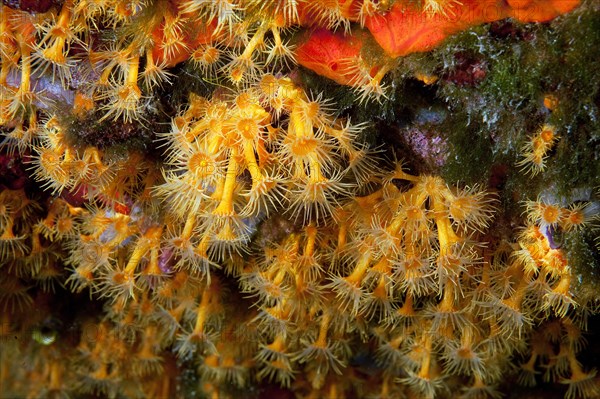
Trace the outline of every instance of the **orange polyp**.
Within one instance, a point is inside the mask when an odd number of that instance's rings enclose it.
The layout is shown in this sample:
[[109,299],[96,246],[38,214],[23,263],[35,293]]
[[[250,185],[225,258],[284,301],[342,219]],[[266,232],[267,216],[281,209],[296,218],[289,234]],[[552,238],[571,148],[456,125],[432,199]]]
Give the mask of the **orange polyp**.
[[553,111],[557,108],[559,104],[559,100],[556,96],[552,94],[549,94],[544,97],[543,102],[544,106],[551,111]]
[[555,138],[555,132],[553,128],[549,126],[545,126],[540,134],[540,138],[546,143],[551,143]]
[[73,111],[77,116],[82,117],[88,112],[93,110],[94,106],[94,102],[93,99],[82,92],[78,91],[75,95],[73,107]]
[[203,44],[209,44],[213,41],[217,23],[216,19],[213,19],[210,24],[203,25],[202,29],[193,29],[183,32],[181,43],[176,43],[179,45],[168,47],[164,44],[168,41],[164,31],[165,27],[165,21],[162,22],[151,34],[155,44],[152,50],[152,54],[157,65],[164,67],[172,67],[188,59],[193,51]]
[[567,212],[566,223],[567,221],[569,225],[571,225],[577,226],[583,224],[585,221],[585,216],[581,210],[571,210]]
[[541,214],[543,222],[547,224],[555,224],[559,221],[561,214],[560,208],[558,206],[552,205],[545,205],[541,210]]

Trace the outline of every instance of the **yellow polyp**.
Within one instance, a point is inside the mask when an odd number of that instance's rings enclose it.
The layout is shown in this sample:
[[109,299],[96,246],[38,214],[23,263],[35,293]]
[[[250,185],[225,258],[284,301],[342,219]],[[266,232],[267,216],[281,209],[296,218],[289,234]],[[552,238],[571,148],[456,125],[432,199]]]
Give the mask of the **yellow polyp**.
[[95,147],[89,147],[85,149],[84,154],[84,160],[89,163],[93,163],[98,166],[103,164],[100,151]]
[[31,255],[36,254],[42,253],[44,249],[44,248],[41,243],[40,236],[40,235],[37,231],[33,231],[31,235],[32,246],[31,249]]
[[337,236],[337,242],[336,251],[340,252],[341,251],[345,248],[347,243],[348,227],[348,222],[343,220],[340,224]]
[[388,72],[395,68],[397,62],[395,59],[391,59],[384,63],[372,77],[371,80],[370,84],[373,86],[379,86],[381,81]]
[[75,225],[74,221],[71,217],[67,216],[62,216],[57,220],[56,225],[56,231],[59,235],[62,234],[66,234],[72,231]]
[[291,242],[290,249],[286,251],[285,255],[287,256],[286,260],[294,260],[297,255],[299,251],[300,245],[300,236],[297,234],[291,234],[288,242]]
[[208,148],[211,153],[218,153],[225,141],[225,136],[223,130],[223,126],[221,121],[216,118],[210,121],[209,129],[211,134],[208,140]]
[[276,48],[281,47],[283,43],[280,34],[279,26],[280,28],[281,24],[276,23],[272,25],[271,25],[270,29],[274,39],[275,47]]
[[110,219],[102,220],[98,221],[101,223],[106,223],[106,226],[102,226],[102,229],[98,229],[98,236],[107,228],[109,224],[112,224],[116,234],[114,238],[109,241],[105,244],[107,247],[111,247],[119,245],[123,241],[133,232],[129,225],[130,217],[126,215],[121,214],[117,214],[116,216]]
[[360,207],[366,211],[374,209],[375,205],[379,203],[383,197],[384,192],[382,188],[366,196],[362,197],[355,197],[354,200]]
[[575,382],[583,380],[588,378],[588,374],[584,373],[583,369],[577,360],[575,355],[571,348],[567,356],[571,372],[571,376],[570,380]]
[[564,221],[567,226],[567,228],[577,227],[582,225],[586,222],[586,218],[582,210],[574,209],[576,210],[571,210],[567,211],[567,214]]
[[422,179],[420,177],[409,174],[398,168],[397,168],[391,177],[392,179],[396,179],[405,180],[413,182],[417,182]]
[[252,55],[257,48],[264,43],[264,35],[268,32],[270,24],[269,20],[264,20],[258,28],[254,34],[252,38],[245,47],[244,51],[239,59],[251,61]]
[[213,215],[224,216],[230,216],[234,215],[233,200],[233,196],[236,184],[238,164],[236,160],[237,151],[232,149],[232,154],[230,156],[223,189],[223,193],[219,204],[212,213]]
[[404,227],[406,220],[401,214],[397,215],[396,216],[392,221],[385,229],[386,233],[392,236],[397,236],[401,228]]
[[560,207],[556,205],[548,204],[540,204],[540,218],[543,223],[552,225],[558,223],[558,222],[562,215],[562,212]]
[[211,199],[212,200],[216,202],[220,202],[223,196],[224,188],[226,179],[224,178],[218,178],[215,184],[215,188],[213,192],[210,197]]
[[97,81],[98,86],[108,86],[110,81],[110,77],[113,70],[113,66],[109,66],[109,67],[104,68],[100,76]]
[[238,83],[242,81],[244,77],[246,71],[245,68],[240,66],[241,67],[236,67],[231,70],[230,73],[230,77],[232,82],[234,83]]
[[286,276],[286,271],[284,268],[277,270],[277,275],[276,273],[274,280],[273,278],[273,283],[275,286],[279,286],[283,281]]
[[454,296],[455,290],[454,283],[449,279],[444,286],[444,293],[438,309],[442,312],[449,313],[455,310],[454,302],[455,300]]
[[65,42],[65,38],[57,37],[51,46],[47,48],[42,51],[43,57],[57,64],[66,64],[66,58],[64,48]]
[[308,285],[304,277],[304,273],[297,273],[296,272],[295,277],[296,292],[302,295],[306,293],[307,291]]
[[[186,309],[186,304],[182,303],[173,309],[169,311],[169,313],[173,319],[179,322],[179,321],[183,315]],[[163,295],[166,297],[170,298],[171,293],[165,293],[169,295]]]
[[150,260],[148,265],[144,271],[144,275],[155,276],[161,276],[163,273],[159,266],[159,246],[154,246],[150,248]]
[[388,342],[389,346],[395,349],[401,348],[400,347],[400,346],[405,340],[405,336],[404,336],[401,334],[399,334],[399,335],[392,339]]
[[100,381],[105,380],[108,378],[108,364],[105,362],[101,362],[99,368],[91,374],[91,377],[95,379]]
[[460,240],[452,228],[451,222],[447,214],[447,210],[443,202],[438,198],[433,198],[433,205],[434,217],[436,222],[440,249],[440,256],[445,256],[452,245],[456,243]]
[[129,59],[128,63],[127,72],[127,83],[133,86],[137,86],[139,67],[139,56],[134,56]]
[[384,276],[382,275],[379,280],[378,284],[374,290],[373,289],[372,295],[376,298],[383,299],[387,298],[386,281]]
[[[270,268],[264,272],[261,272],[261,276],[262,275],[267,279],[271,281],[274,280],[277,274],[280,273],[283,268]],[[282,263],[283,262],[287,261],[287,259],[282,259]]]
[[389,254],[385,254],[387,255],[382,256],[380,260],[374,265],[373,264],[372,270],[380,273],[383,275],[391,275],[392,269],[392,263],[390,262],[390,258],[387,257],[391,255]]
[[347,146],[349,141],[349,138],[345,136],[345,132],[343,129],[339,129],[328,125],[319,124],[318,128],[321,129],[330,136],[338,140],[340,145],[346,149]]
[[304,117],[304,113],[300,105],[294,105],[290,113],[290,118],[288,127],[288,131],[290,135],[299,139],[305,137],[310,138],[314,138],[313,130],[313,126],[312,122]]
[[192,213],[189,213],[186,219],[185,225],[183,230],[180,236],[181,240],[185,241],[189,241],[196,223],[196,215]]
[[69,26],[73,4],[73,0],[66,0],[63,4],[58,18],[56,26],[66,30],[70,27]]
[[116,15],[123,19],[127,18],[133,14],[132,10],[130,7],[129,2],[120,0],[121,1],[116,1],[114,11]]
[[402,307],[398,308],[397,313],[402,316],[408,317],[415,316],[416,314],[413,305],[414,301],[413,296],[409,293],[407,293],[403,304]]
[[263,176],[260,168],[257,161],[253,146],[251,142],[244,142],[244,155],[247,168],[251,175],[253,183],[258,182],[263,180]]
[[331,315],[329,310],[325,310],[323,314],[320,322],[319,333],[317,339],[314,344],[315,347],[324,349],[327,348],[327,339],[330,321],[331,321]]
[[[309,161],[308,165],[309,167],[309,176],[308,183],[313,185],[317,185],[321,183],[325,183],[329,181],[322,173],[321,169],[321,165],[319,161],[312,154],[309,157]],[[319,199],[317,195],[317,197],[311,199],[315,200],[315,201]]]
[[368,252],[363,253],[353,271],[349,276],[345,278],[347,282],[357,287],[361,284],[363,278],[366,272],[369,268],[371,260],[371,254]]
[[238,121],[236,126],[239,133],[242,138],[248,141],[252,142],[260,137],[260,127],[255,119],[251,118],[243,118]]
[[532,154],[530,160],[533,164],[536,169],[542,172],[545,168],[544,164],[546,151],[542,151],[544,152],[537,152]]
[[220,56],[220,52],[219,49],[213,46],[209,46],[205,48],[204,49],[201,54],[198,54],[198,55],[202,61],[209,65],[211,65],[215,63],[219,60]]
[[230,368],[235,366],[236,365],[236,361],[235,360],[232,356],[226,355],[222,356],[221,367],[226,368]]
[[423,339],[423,344],[425,352],[419,371],[418,376],[423,379],[430,380],[431,378],[430,370],[431,366],[431,358],[432,340],[430,334],[424,334]]
[[3,240],[12,240],[16,238],[16,237],[13,230],[14,230],[14,217],[10,216],[9,216],[6,221],[3,233],[0,237],[0,241]]
[[238,234],[235,230],[232,225],[228,220],[220,229],[216,234],[216,238],[220,241],[230,242],[234,242],[238,240],[239,237]]
[[62,369],[59,361],[53,361],[50,366],[50,378],[49,389],[56,391],[60,390],[62,385]]
[[183,51],[187,51],[188,47],[185,42],[184,38],[180,33],[174,32],[167,34],[166,29],[163,36],[163,40],[160,46],[159,46],[167,56],[167,58],[172,58],[176,56],[178,52]]
[[31,49],[29,45],[23,42],[20,43],[21,59],[21,79],[19,89],[19,93],[30,93],[31,75]]
[[320,114],[321,107],[318,101],[304,101],[300,103],[303,105],[299,108],[303,113],[303,118],[313,121],[317,121]]
[[280,320],[288,320],[290,315],[290,311],[289,306],[285,297],[281,301],[279,305],[275,305],[264,310],[274,318]]
[[133,105],[141,98],[141,91],[137,84],[138,83],[131,84],[133,83],[127,83],[119,89],[117,95],[120,102],[118,104],[127,109],[133,109]]
[[124,274],[132,276],[137,266],[141,260],[148,250],[148,243],[143,239],[138,239],[137,243],[131,256],[124,270]]
[[204,234],[201,239],[196,248],[195,251],[198,255],[203,257],[205,258],[209,257],[207,256],[210,240],[210,235],[208,234]]
[[306,157],[315,152],[318,147],[319,142],[316,138],[312,137],[303,137],[293,141],[290,146],[293,154],[298,157]]
[[190,172],[200,179],[205,179],[215,175],[217,166],[210,155],[204,152],[195,152],[188,158],[188,168]]
[[238,108],[243,111],[244,116],[252,112],[249,112],[254,105],[257,100],[253,94],[248,91],[244,91],[238,95],[235,99],[235,103]]
[[212,292],[209,288],[205,288],[202,294],[201,300],[198,306],[197,310],[197,314],[196,321],[194,325],[193,333],[199,334],[203,333],[206,320],[208,316],[208,313],[210,309],[210,304],[212,296]]
[[156,344],[153,338],[156,333],[156,328],[150,324],[146,329],[143,340],[141,349],[137,352],[136,356],[141,359],[150,359],[154,357],[154,352],[152,348]]
[[569,291],[570,291],[571,283],[572,275],[571,277],[571,273],[568,269],[567,271],[563,272],[560,279],[558,283],[552,290],[555,293],[568,297],[570,296]]
[[256,144],[256,148],[255,148],[258,158],[259,166],[264,167],[273,163],[276,161],[276,157],[267,150],[266,144],[266,140],[259,140]]
[[9,8],[2,3],[0,6],[0,44],[10,43],[12,34],[11,34],[8,22],[8,12],[4,7]]
[[503,303],[511,309],[518,311],[520,310],[523,299],[527,291],[527,288],[530,282],[530,278],[525,276],[519,280],[519,283],[511,296],[507,298],[502,300]]
[[311,224],[305,230],[307,236],[307,240],[305,244],[304,251],[304,255],[307,256],[311,256],[314,254],[315,250],[317,231],[316,227],[315,226]]

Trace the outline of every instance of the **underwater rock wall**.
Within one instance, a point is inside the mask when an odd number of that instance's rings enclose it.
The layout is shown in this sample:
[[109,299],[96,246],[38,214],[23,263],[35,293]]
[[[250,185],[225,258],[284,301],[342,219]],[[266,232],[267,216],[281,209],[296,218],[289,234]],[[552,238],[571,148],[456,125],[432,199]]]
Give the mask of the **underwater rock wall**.
[[195,0],[179,1],[66,0],[62,2],[3,1],[0,20],[0,397],[229,398],[320,397],[401,398],[600,397],[597,369],[599,325],[600,103],[600,6],[594,1],[431,0],[415,1]]

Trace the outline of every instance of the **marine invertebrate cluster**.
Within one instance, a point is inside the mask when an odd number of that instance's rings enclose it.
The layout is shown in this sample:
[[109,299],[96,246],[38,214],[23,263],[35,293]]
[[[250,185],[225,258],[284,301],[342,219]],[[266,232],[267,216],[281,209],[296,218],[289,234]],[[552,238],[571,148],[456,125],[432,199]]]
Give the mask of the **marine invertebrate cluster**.
[[[238,2],[221,1],[214,3],[160,0],[148,5],[138,1],[127,5],[115,2],[68,1],[38,23],[32,15],[3,6],[0,23],[2,39],[2,121],[15,125],[8,137],[22,149],[35,137],[37,122],[34,110],[52,100],[36,89],[36,81],[48,73],[64,87],[73,87],[89,102],[98,102],[106,119],[142,120],[152,90],[170,80],[170,67],[187,60],[203,71],[222,70],[229,80],[237,84],[247,83],[261,73],[296,61],[340,83],[352,85],[366,95],[382,95],[381,79],[396,65],[395,58],[411,53],[430,50],[450,35],[474,25],[511,16],[524,21],[546,21],[575,8],[580,1],[556,1],[542,6],[537,2],[497,4],[493,2],[424,2],[420,5],[399,1],[390,6],[369,1],[325,2],[292,1],[259,3],[254,1]],[[297,26],[315,26],[326,30],[310,32],[299,48],[282,34]],[[368,29],[368,33],[350,29],[350,22],[359,22]],[[332,31],[344,25],[344,34]],[[104,27],[113,27],[109,33]]]
[[[226,276],[239,284],[239,289],[255,298],[256,308],[243,315],[235,303],[242,298],[225,298],[225,276],[219,273],[209,278],[194,257],[202,256],[202,227],[190,226],[191,221],[203,218],[188,210],[186,218],[165,215],[162,219],[136,203],[128,215],[105,207],[85,211],[57,199],[35,228],[44,238],[32,233],[32,245],[5,246],[3,253],[11,268],[21,268],[39,279],[48,265],[40,259],[51,250],[39,242],[66,243],[72,272],[67,282],[75,291],[90,290],[92,295],[106,298],[104,322],[89,320],[81,332],[77,351],[71,354],[78,367],[66,369],[54,359],[53,363],[62,370],[39,376],[41,382],[58,391],[132,395],[171,392],[173,357],[200,363],[201,389],[208,394],[223,394],[245,388],[255,377],[320,396],[358,390],[362,393],[432,397],[460,391],[464,397],[496,397],[499,380],[508,370],[512,357],[529,349],[523,338],[535,339],[539,323],[556,323],[556,335],[544,337],[551,349],[532,346],[530,361],[523,365],[523,383],[535,383],[536,359],[564,356],[570,367],[558,362],[547,365],[548,378],[569,384],[568,397],[593,397],[599,389],[593,380],[594,371],[584,372],[575,357],[581,349],[581,330],[597,303],[574,298],[571,288],[572,275],[563,252],[553,248],[542,230],[560,221],[565,229],[575,229],[589,221],[588,205],[566,209],[536,201],[527,204],[530,225],[521,235],[517,250],[506,244],[491,252],[475,242],[492,220],[496,198],[476,188],[451,189],[438,177],[408,175],[400,165],[381,176],[378,188],[366,196],[349,197],[320,227],[312,220],[290,235],[269,243],[243,260],[233,256],[212,256],[211,265],[227,264]],[[339,375],[353,369],[351,359],[363,337],[370,337],[380,385],[360,386],[361,378],[341,379]],[[3,306],[26,306],[31,299],[10,273],[3,276]],[[18,380],[40,369],[34,365],[6,381]],[[165,240],[164,230],[182,226],[184,231]],[[7,208],[19,192],[3,191]],[[446,382],[449,376],[459,377],[463,384],[451,387]],[[143,382],[160,372],[164,377],[149,385]],[[7,220],[3,236],[13,233]],[[397,184],[402,181],[412,186],[408,191]],[[4,353],[6,362],[19,352]],[[131,388],[119,382],[124,380],[134,384]],[[80,375],[81,385],[71,383]]]
[[[89,396],[108,397],[274,397],[285,392],[302,397],[461,398],[499,398],[509,377],[528,387],[542,381],[563,383],[567,399],[599,397],[600,383],[582,352],[589,323],[600,309],[599,295],[586,289],[572,252],[558,242],[560,234],[582,234],[598,221],[598,206],[592,195],[580,202],[539,199],[522,203],[515,223],[494,220],[510,213],[501,192],[481,184],[449,184],[436,174],[408,172],[414,162],[385,161],[397,155],[364,135],[372,124],[360,122],[326,93],[314,93],[295,67],[296,62],[340,84],[356,87],[359,101],[387,95],[384,79],[408,54],[430,51],[455,32],[510,16],[522,22],[548,21],[575,8],[580,1],[352,1],[158,0],[147,2],[68,0],[39,15],[0,5],[0,166],[15,173],[0,180],[0,383],[3,395],[32,397]],[[514,165],[535,175],[544,172],[546,158],[562,136],[548,122],[523,148]],[[180,100],[173,94],[173,81],[191,83]],[[418,71],[419,81],[432,86],[439,77]],[[549,99],[543,104],[558,115],[560,107]]]
[[545,167],[545,161],[549,152],[558,138],[554,127],[550,125],[544,125],[539,132],[532,136],[529,142],[523,147],[523,159],[519,162],[519,166],[526,170],[529,170],[532,175],[536,175],[538,173],[543,171]]

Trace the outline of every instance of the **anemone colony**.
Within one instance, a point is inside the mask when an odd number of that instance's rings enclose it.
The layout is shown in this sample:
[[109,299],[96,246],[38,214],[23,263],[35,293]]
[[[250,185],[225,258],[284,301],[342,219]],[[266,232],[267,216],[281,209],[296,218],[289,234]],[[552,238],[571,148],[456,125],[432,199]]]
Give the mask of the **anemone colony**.
[[[545,194],[520,202],[514,220],[497,222],[498,215],[511,215],[505,192],[490,184],[447,184],[437,173],[410,173],[416,161],[384,147],[373,147],[367,133],[374,123],[354,120],[324,93],[311,91],[308,69],[353,90],[354,108],[385,106],[395,94],[399,70],[407,55],[431,52],[455,34],[509,18],[521,25],[545,23],[582,8],[597,12],[593,5],[577,1],[507,0],[340,1],[274,0],[65,0],[61,2],[4,2],[0,16],[0,159],[4,175],[0,183],[0,397],[62,397],[246,397],[499,398],[511,391],[508,380],[526,387],[557,383],[567,399],[600,397],[600,383],[593,365],[581,360],[588,323],[600,309],[600,298],[591,281],[584,281],[571,252],[557,243],[558,236],[595,231],[599,211],[592,192],[583,202]],[[566,133],[547,121],[525,137],[511,168],[527,178],[542,177]],[[470,62],[467,70],[445,78],[469,84],[486,78],[485,68]],[[417,68],[414,79],[424,87],[435,85],[440,74]],[[562,102],[550,93],[542,100],[547,114],[560,112]],[[415,133],[411,143],[432,141]],[[430,145],[421,156],[432,157]],[[435,143],[448,145],[442,136]]]

